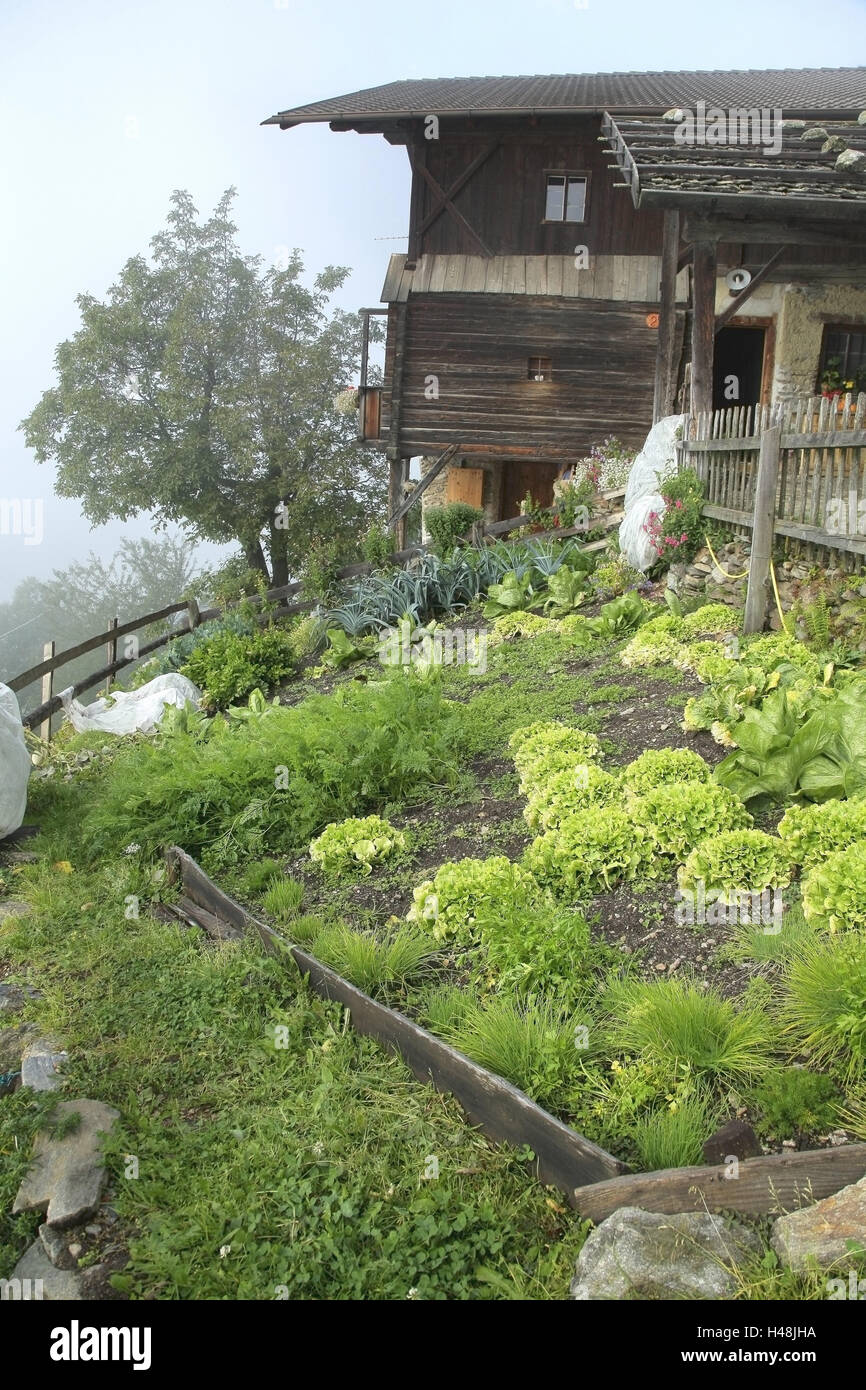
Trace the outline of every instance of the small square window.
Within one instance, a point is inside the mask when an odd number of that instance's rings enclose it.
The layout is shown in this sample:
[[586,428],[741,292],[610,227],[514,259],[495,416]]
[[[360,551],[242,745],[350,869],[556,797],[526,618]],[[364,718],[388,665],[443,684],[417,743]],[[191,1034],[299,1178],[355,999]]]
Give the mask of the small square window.
[[587,177],[567,174],[549,174],[547,178],[545,213],[545,221],[582,222],[585,217],[587,185]]
[[528,369],[527,373],[528,379],[540,382],[550,381],[552,376],[552,359],[548,357],[539,357],[537,356],[528,358]]
[[822,391],[866,391],[866,328],[833,327],[825,327],[819,371],[819,386]]

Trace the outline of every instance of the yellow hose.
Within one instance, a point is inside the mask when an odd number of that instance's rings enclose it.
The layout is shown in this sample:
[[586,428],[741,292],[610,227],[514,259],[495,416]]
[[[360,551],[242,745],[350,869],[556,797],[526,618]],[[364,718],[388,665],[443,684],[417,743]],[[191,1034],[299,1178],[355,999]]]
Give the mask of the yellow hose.
[[773,563],[771,558],[770,563],[770,572],[775,599],[782,627],[786,635],[790,635],[790,631],[787,624],[781,605],[780,597]]
[[748,568],[740,574],[730,574],[722,568],[714,552],[708,536],[705,532],[705,541],[715,568],[726,578],[734,580],[745,578],[748,574]]

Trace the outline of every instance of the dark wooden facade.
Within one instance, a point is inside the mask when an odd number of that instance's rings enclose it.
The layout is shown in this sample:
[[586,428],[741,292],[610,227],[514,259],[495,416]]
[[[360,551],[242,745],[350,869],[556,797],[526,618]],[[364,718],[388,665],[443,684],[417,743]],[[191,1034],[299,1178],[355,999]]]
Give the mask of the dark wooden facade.
[[[395,444],[402,455],[439,454],[448,444],[458,444],[468,454],[487,454],[502,459],[568,460],[582,456],[614,428],[626,442],[640,444],[651,421],[657,330],[647,326],[647,306],[642,303],[546,298],[522,295],[461,294],[411,294],[406,304],[390,306],[382,417],[383,438]],[[551,380],[540,382],[528,378],[528,360],[537,355],[551,358]],[[393,383],[399,381],[399,419],[394,430]],[[438,394],[431,399],[430,376]]]

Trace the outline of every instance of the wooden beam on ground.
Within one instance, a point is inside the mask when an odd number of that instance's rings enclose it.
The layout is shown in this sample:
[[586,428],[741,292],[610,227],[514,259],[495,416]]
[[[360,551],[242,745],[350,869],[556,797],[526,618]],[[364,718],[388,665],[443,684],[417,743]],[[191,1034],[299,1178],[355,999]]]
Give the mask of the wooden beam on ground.
[[774,425],[762,433],[755,491],[754,513],[748,584],[744,615],[744,635],[763,631],[766,619],[769,596],[769,579],[773,545],[776,495],[780,458],[781,425]]
[[698,241],[694,248],[692,336],[691,349],[691,415],[699,415],[711,412],[713,400],[713,364],[715,319],[716,245],[709,241]]
[[458,451],[459,445],[449,445],[415,487],[397,508],[389,518],[388,528],[393,529],[400,520],[404,517],[420,498],[430,484],[452,460]]
[[669,210],[664,215],[664,224],[661,269],[659,318],[654,391],[653,423],[672,413],[676,382],[675,352],[676,334],[676,286],[680,227],[680,217],[678,212]]
[[760,286],[788,251],[788,246],[783,244],[753,276],[748,286],[735,297],[730,304],[724,308],[716,315],[714,332],[717,334],[728,322],[740,312],[742,306]]
[[758,1216],[773,1212],[793,1210],[829,1196],[866,1176],[866,1144],[847,1144],[832,1148],[765,1156],[739,1161],[736,1177],[729,1176],[730,1166],[693,1166],[625,1176],[580,1187],[573,1194],[578,1213],[598,1224],[623,1206],[638,1207],[654,1213],[673,1214],[694,1210],[715,1212],[734,1211],[747,1216]]

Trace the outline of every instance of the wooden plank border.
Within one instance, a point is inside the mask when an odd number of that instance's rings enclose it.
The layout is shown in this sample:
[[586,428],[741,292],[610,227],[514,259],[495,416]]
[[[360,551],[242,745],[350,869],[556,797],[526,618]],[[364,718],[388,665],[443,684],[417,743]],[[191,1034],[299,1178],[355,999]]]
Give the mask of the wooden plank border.
[[290,953],[313,990],[323,998],[342,1003],[349,1011],[356,1031],[376,1038],[387,1050],[398,1052],[417,1078],[455,1096],[470,1121],[496,1142],[507,1142],[518,1147],[527,1145],[534,1151],[539,1179],[560,1189],[573,1204],[575,1188],[618,1176],[626,1170],[623,1163],[541,1108],[511,1083],[491,1073],[402,1014],[375,1000],[259,921],[217,887],[192,858],[176,845],[165,854],[171,872],[179,881],[187,898],[211,917],[221,918],[233,927],[255,932],[266,951],[273,954]]

